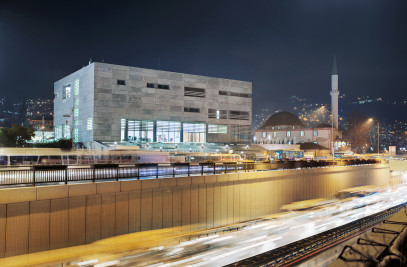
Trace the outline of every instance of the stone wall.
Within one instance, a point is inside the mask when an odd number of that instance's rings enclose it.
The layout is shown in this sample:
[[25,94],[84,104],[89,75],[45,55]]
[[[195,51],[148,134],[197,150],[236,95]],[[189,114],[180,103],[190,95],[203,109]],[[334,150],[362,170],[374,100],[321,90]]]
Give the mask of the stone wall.
[[146,230],[180,226],[186,231],[205,229],[252,219],[278,212],[281,205],[301,200],[324,197],[332,197],[337,191],[350,187],[369,184],[378,185],[387,185],[391,183],[388,165],[371,165],[367,166],[350,166],[292,170],[282,170],[218,175],[110,182],[75,184],[7,189],[0,190],[0,256],[4,257],[83,244],[111,236]]

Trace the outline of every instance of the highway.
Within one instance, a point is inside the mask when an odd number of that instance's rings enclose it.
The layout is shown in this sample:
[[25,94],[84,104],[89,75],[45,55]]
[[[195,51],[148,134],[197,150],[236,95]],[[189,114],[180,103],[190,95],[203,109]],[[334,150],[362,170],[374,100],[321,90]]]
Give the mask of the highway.
[[196,266],[218,266],[230,264],[243,259],[289,244],[296,241],[322,232],[392,207],[407,201],[407,188],[401,188],[394,192],[389,191],[341,204],[328,206],[318,210],[298,212],[285,215],[280,219],[260,222],[246,227],[240,231],[229,233],[212,235],[180,243],[179,245],[168,247],[159,247],[152,250],[146,256],[140,253],[117,258],[120,263],[118,266]]
[[[51,262],[65,263],[65,266],[92,266],[96,267],[109,266],[162,266],[166,267],[173,266],[220,266],[230,264],[274,249],[365,217],[407,202],[407,186],[400,186],[393,190],[388,188],[377,194],[340,203],[339,202],[316,209],[296,212],[288,212],[272,218],[265,218],[240,224],[238,230],[221,232],[214,229],[208,232],[196,233],[181,241],[174,241],[173,237],[151,234],[154,238],[155,242],[145,242],[135,249],[119,250],[115,249],[120,247],[120,243],[115,244],[114,241],[109,241],[103,250],[99,249],[97,253],[84,250],[80,255],[66,257],[61,249],[59,259]],[[130,233],[127,238],[127,243],[135,242],[141,240],[129,240]],[[45,254],[51,260],[52,251]],[[6,261],[3,266],[14,266]],[[101,240],[97,246],[102,247],[103,240]],[[51,266],[45,259],[44,265]]]

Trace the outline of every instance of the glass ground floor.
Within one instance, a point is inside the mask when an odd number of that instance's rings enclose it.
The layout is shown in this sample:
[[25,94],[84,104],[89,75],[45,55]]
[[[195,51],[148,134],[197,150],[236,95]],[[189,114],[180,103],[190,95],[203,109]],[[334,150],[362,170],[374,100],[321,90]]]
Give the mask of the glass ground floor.
[[207,142],[207,133],[217,133],[226,134],[228,133],[228,129],[227,125],[218,125],[195,122],[162,121],[135,120],[129,119],[121,119],[121,141],[124,141],[140,143],[152,142],[173,143],[191,142],[192,143],[203,143]]

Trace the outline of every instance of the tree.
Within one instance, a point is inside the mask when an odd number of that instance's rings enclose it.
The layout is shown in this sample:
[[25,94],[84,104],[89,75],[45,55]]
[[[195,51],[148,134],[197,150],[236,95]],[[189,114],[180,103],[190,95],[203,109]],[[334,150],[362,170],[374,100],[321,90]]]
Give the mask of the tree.
[[35,142],[34,147],[55,148],[67,149],[71,149],[72,147],[72,139],[60,139],[58,140],[53,142],[41,143],[36,143]]
[[18,125],[26,127],[28,127],[27,109],[26,100],[27,99],[24,99],[21,104],[18,116],[18,122],[17,120]]
[[346,123],[347,129],[343,135],[344,138],[350,140],[353,151],[357,153],[365,153],[370,146],[369,134],[371,130],[371,126],[368,122],[368,118],[357,111],[353,111]]
[[34,135],[34,129],[14,124],[13,124],[11,128],[1,128],[0,131],[0,146],[7,147],[23,147],[27,146],[27,141],[30,141]]

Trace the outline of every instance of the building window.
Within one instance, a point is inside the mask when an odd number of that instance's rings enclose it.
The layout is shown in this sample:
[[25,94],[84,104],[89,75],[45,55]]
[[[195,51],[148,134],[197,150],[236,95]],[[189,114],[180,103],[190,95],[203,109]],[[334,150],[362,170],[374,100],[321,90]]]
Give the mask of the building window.
[[74,131],[74,139],[73,137],[75,143],[76,141],[77,143],[79,134],[78,128],[75,128]]
[[219,91],[219,95],[223,95],[232,96],[241,97],[250,98],[251,96],[251,94],[242,93],[238,93],[225,91]]
[[61,139],[63,137],[62,134],[62,129],[63,125],[58,125],[54,127],[54,130],[55,140]]
[[71,85],[69,84],[63,87],[62,95],[62,99],[67,99],[65,98],[71,97]]
[[125,136],[127,141],[132,142],[153,142],[154,138],[154,122],[152,121],[127,120],[127,125],[124,125],[125,131],[127,127],[127,135]]
[[168,90],[170,89],[169,86],[170,85],[158,84],[157,85],[158,90],[159,89],[163,89]]
[[305,134],[304,131],[300,131],[300,135],[302,138]]
[[185,112],[200,113],[200,109],[198,108],[196,108],[184,107],[184,112]]
[[126,85],[126,84],[125,80],[117,80],[117,84],[120,85]]
[[204,123],[183,123],[182,130],[183,128],[183,142],[206,143],[206,124]]
[[204,98],[205,96],[205,89],[200,88],[184,87],[184,96],[199,97]]
[[75,96],[79,96],[79,79],[76,79],[74,82],[74,94]]
[[66,139],[70,139],[71,137],[70,126],[71,125],[67,124],[65,126],[64,124],[63,131],[63,138]]
[[126,141],[126,125],[127,127],[126,119],[121,119],[121,141]]
[[231,110],[233,111],[229,111],[229,119],[242,120],[249,120],[250,118],[250,114],[249,112],[241,111],[235,111]]
[[225,91],[219,91],[219,95],[229,95],[229,92]]
[[88,118],[87,121],[87,130],[92,130],[93,128],[93,119],[92,118]]
[[227,134],[227,125],[222,125],[208,124],[208,133],[216,133]]
[[251,126],[249,125],[231,125],[231,137],[232,141],[238,141],[242,140],[243,141],[247,141],[251,139]]
[[151,83],[147,83],[147,87],[149,88],[153,88],[160,89],[169,90],[170,88],[170,86],[165,84]]
[[316,129],[314,132],[314,136],[318,136],[318,131]]
[[277,136],[277,132],[273,132],[273,137],[276,138]]
[[182,140],[180,140],[181,132],[181,124],[180,122],[170,121],[157,121],[156,123],[156,127],[157,131],[156,136],[157,142],[170,143],[178,143]]
[[266,138],[267,137],[267,133],[266,132],[262,132],[262,138]]
[[289,131],[288,130],[286,134],[288,138],[289,137],[291,136],[291,132]]
[[208,109],[208,118],[225,119],[229,118],[228,117],[228,113],[227,110],[220,110],[212,109]]
[[250,94],[240,93],[234,93],[232,91],[230,95],[232,96],[243,97],[249,98],[252,96]]

